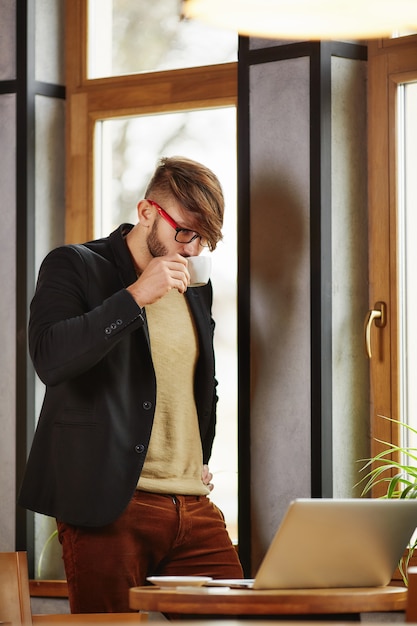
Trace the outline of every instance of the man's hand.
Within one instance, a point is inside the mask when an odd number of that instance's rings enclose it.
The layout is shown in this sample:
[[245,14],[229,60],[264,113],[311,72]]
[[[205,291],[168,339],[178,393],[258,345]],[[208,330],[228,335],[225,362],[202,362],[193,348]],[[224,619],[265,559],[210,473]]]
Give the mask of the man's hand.
[[214,486],[211,482],[213,478],[213,474],[209,471],[209,468],[207,464],[203,465],[202,476],[202,481],[209,489],[211,491],[213,490]]
[[185,292],[190,281],[190,276],[187,267],[187,259],[179,254],[173,254],[175,255],[156,257],[151,260],[137,280],[131,285],[127,289],[140,307],[144,307],[157,301],[172,289],[176,289],[181,293]]

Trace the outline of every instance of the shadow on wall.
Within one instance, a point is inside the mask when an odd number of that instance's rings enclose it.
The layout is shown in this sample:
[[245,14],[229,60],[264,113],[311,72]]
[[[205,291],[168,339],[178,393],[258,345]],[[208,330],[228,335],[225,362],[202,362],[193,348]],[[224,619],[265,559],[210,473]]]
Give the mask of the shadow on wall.
[[252,564],[255,573],[289,503],[293,497],[310,496],[310,295],[309,218],[308,197],[302,197],[288,178],[258,179],[251,197],[251,386],[252,538]]
[[251,277],[252,363],[252,398],[256,395],[259,377],[263,380],[264,370],[268,369],[269,355],[272,349],[276,349],[279,358],[279,345],[287,335],[291,327],[294,307],[298,305],[298,292],[304,281],[303,270],[300,266],[303,257],[308,253],[306,233],[308,225],[300,198],[296,197],[287,180],[268,180],[259,180],[252,192],[251,205]]

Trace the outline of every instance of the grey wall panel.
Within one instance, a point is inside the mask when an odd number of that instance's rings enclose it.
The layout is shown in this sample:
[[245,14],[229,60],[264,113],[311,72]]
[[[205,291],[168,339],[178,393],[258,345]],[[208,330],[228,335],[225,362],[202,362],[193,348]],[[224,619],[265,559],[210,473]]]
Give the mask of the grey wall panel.
[[310,495],[310,278],[309,249],[309,59],[300,58],[255,65],[250,70],[250,101],[251,233],[251,349],[252,353],[251,450],[252,478],[251,492],[252,510],[252,569],[256,569],[291,499]]
[[333,424],[333,481],[335,497],[350,497],[360,494],[360,490],[353,488],[359,479],[360,459],[369,456],[369,365],[364,348],[363,324],[368,305],[367,156],[366,145],[367,130],[366,113],[366,62],[356,60],[333,57],[331,69],[332,80],[332,276]]
[[15,138],[16,126],[15,104],[16,100],[15,95],[1,95],[0,100],[0,145],[2,150],[0,173],[0,213],[1,217],[0,242],[1,259],[0,266],[0,285],[2,304],[0,308],[1,348],[0,371],[0,422],[1,426],[0,449],[1,468],[0,475],[0,551],[14,551],[15,497],[15,395],[16,343],[16,300],[15,293],[16,271],[16,203],[15,184],[16,142]]
[[[64,243],[65,235],[65,101],[42,96],[35,96],[35,172],[36,176],[35,199],[35,254],[34,281],[36,279],[41,262],[50,250]],[[61,549],[57,540],[52,540],[42,560],[41,578],[64,578]],[[39,563],[42,550],[52,532],[56,529],[55,520],[35,513],[35,564]],[[39,415],[44,394],[44,385],[36,377],[35,396],[35,417]]]
[[36,80],[63,85],[65,81],[64,51],[65,37],[65,23],[64,19],[65,9],[65,0],[36,0],[35,7],[35,76]]
[[294,43],[298,43],[298,40],[283,39],[279,40],[275,39],[263,38],[251,37],[249,45],[251,50],[262,49],[279,45],[285,45]]
[[64,243],[65,233],[65,104],[63,100],[41,96],[35,96],[35,145],[35,168],[36,178],[35,201],[35,258],[36,262],[35,275],[37,275],[40,263],[48,252],[55,247]]
[[11,80],[16,78],[16,0],[0,0],[0,80]]

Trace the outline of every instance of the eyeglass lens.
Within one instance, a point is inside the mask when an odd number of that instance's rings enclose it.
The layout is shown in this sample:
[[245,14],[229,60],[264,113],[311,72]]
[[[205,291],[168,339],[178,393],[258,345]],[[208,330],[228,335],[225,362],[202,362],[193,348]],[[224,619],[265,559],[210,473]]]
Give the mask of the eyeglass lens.
[[200,240],[200,245],[204,247],[208,247],[208,240],[204,237],[200,236],[197,232],[186,229],[177,229],[175,239],[179,243],[190,243],[197,238],[201,239]]

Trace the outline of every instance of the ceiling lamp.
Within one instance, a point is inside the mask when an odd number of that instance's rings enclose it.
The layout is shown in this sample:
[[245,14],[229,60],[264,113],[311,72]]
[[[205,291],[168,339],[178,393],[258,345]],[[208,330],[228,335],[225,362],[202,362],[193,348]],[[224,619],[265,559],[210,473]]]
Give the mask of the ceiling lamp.
[[184,17],[203,21],[214,26],[228,28],[243,35],[282,39],[362,39],[388,37],[397,34],[417,33],[417,0],[182,0],[182,12]]

